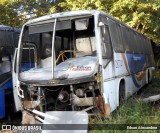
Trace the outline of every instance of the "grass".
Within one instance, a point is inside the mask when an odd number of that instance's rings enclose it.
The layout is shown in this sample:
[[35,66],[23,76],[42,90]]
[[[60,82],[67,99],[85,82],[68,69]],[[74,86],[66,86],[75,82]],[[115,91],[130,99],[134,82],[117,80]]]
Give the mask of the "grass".
[[[160,124],[160,110],[158,110],[150,103],[145,103],[137,99],[131,98],[118,109],[114,112],[113,113],[111,118],[110,119],[106,119],[103,121],[99,121],[95,123],[102,124],[113,124],[114,127],[114,124]],[[95,130],[94,133],[130,133],[134,132],[141,133],[141,132],[146,133],[150,133],[154,132],[156,133],[160,131],[152,130],[148,130],[144,131],[140,130],[105,130],[101,131],[103,130],[97,131],[99,130]],[[93,120],[92,122],[94,122]]]
[[151,103],[145,103],[137,99],[134,99],[132,98],[124,104],[115,112],[114,112],[112,117],[109,121],[107,118],[104,122],[104,123],[111,124],[156,124],[160,123],[160,119],[157,118],[160,118],[160,111],[156,111],[156,113],[154,107]]
[[[99,123],[108,124],[113,124],[114,127],[114,124],[160,124],[160,111],[159,106],[160,108],[160,104],[159,102],[153,103],[145,103],[138,98],[133,97],[128,100],[120,107],[114,112],[112,114],[111,118],[107,119],[103,120],[105,121],[100,121],[99,119],[98,123],[96,119],[95,119],[90,122],[94,123],[94,122],[99,124],[101,124]],[[94,133],[130,133],[134,132],[139,133],[155,133],[160,132],[160,131],[156,130],[120,130],[102,130],[95,130]],[[147,87],[145,87],[143,88],[141,93],[153,93],[160,94],[160,80],[159,78],[155,78],[152,83]]]

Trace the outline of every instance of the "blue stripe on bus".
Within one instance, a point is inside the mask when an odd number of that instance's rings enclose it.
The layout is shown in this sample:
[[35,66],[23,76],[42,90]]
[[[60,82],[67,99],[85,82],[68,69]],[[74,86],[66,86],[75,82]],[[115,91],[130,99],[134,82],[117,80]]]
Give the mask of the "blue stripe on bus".
[[142,87],[140,86],[142,85],[138,84],[137,79],[136,81],[135,75],[132,75],[132,78],[134,85],[138,88]]
[[131,75],[134,85],[138,88],[142,87],[141,86],[141,84],[139,84],[135,75],[136,74],[132,74],[132,73],[136,73],[144,70],[144,68],[146,64],[146,55],[142,54],[136,54],[126,53],[126,57],[127,59],[128,65],[130,72],[132,75],[132,77]]
[[146,55],[142,54],[131,54],[127,53],[126,55],[128,63],[129,69],[130,69],[130,73],[135,73],[139,72],[143,70],[146,62]]

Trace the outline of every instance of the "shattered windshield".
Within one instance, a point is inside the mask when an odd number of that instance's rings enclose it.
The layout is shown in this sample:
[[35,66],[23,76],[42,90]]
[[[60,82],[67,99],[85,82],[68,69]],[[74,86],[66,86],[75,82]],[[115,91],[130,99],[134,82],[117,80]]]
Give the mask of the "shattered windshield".
[[[96,43],[94,25],[94,18],[93,16],[89,17],[69,20],[62,20],[64,21],[57,20],[56,27],[55,37],[53,41],[53,30],[54,24],[53,22],[49,23],[34,25],[26,26],[24,29],[21,45],[22,45],[21,49],[20,66],[20,78],[26,80],[47,80],[52,79],[53,75],[52,74],[52,67],[53,67],[52,63],[54,62],[55,79],[56,78],[69,78],[69,77],[65,75],[69,75],[65,72],[70,68],[69,64],[75,62],[75,64],[84,62],[84,63],[89,62],[95,62],[96,58]],[[28,58],[27,62],[23,62],[24,58]],[[52,49],[52,41],[54,42],[54,49]],[[24,49],[25,47],[25,53],[24,51],[23,53]],[[26,49],[27,46],[27,51]],[[52,57],[53,54],[53,59]],[[61,73],[64,72],[63,74]]]

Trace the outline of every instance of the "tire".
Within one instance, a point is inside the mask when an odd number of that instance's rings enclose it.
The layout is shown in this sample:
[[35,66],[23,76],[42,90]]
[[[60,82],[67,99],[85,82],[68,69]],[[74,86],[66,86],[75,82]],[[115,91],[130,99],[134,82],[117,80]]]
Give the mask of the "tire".
[[121,81],[119,87],[119,106],[123,104],[124,103],[126,98],[125,97],[125,85],[124,81]]
[[148,70],[147,78],[148,76],[147,84],[149,85],[151,81],[150,80],[151,76],[150,75],[150,71]]

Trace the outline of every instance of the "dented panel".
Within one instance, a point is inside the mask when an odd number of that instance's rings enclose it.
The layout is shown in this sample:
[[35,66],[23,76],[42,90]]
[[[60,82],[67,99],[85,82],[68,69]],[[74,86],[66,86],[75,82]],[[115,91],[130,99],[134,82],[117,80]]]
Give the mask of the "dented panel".
[[[55,67],[55,79],[70,79],[79,78],[87,76],[91,76],[95,74],[96,74],[97,70],[97,58],[95,57],[85,56],[87,57],[82,57],[69,59],[64,62],[61,63],[56,66]],[[26,71],[21,73],[21,78],[22,76],[24,80],[51,80],[52,78],[52,68],[50,67],[46,67],[44,68],[39,68],[41,69],[36,68],[30,69],[32,70]],[[44,64],[47,64],[51,62],[47,60]]]

